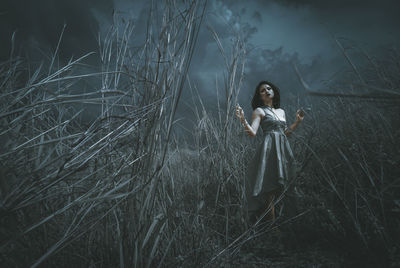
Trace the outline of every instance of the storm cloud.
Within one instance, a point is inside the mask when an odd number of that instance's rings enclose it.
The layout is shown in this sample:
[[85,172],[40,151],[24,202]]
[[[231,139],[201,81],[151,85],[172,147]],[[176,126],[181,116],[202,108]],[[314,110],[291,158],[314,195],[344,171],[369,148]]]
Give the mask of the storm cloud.
[[[333,36],[341,37],[344,43],[355,44],[373,54],[386,47],[399,45],[398,28],[400,24],[398,13],[400,5],[398,1],[349,0],[331,1],[305,0],[256,0],[250,1],[217,0],[209,1],[189,73],[192,84],[196,86],[209,109],[215,108],[215,85],[217,80],[222,87],[224,69],[223,58],[209,29],[213,27],[228,55],[232,44],[232,40],[238,33],[246,42],[247,53],[245,77],[240,97],[245,109],[250,110],[250,101],[256,84],[261,80],[270,80],[279,85],[282,91],[282,104],[285,105],[285,97],[302,97],[304,93],[292,68],[293,63],[299,66],[305,78],[313,87],[317,88],[332,75],[349,67],[342,53],[335,42]],[[60,50],[60,57],[66,59],[99,49],[96,38],[99,32],[105,32],[112,22],[113,14],[133,21],[135,25],[133,44],[139,46],[145,32],[150,2],[121,0],[59,1],[43,0],[39,2],[24,0],[5,0],[0,5],[0,34],[3,41],[0,50],[0,56],[3,60],[9,57],[12,32],[16,31],[16,49],[22,53],[26,50],[31,57],[38,60],[55,50],[64,22],[66,27]],[[182,94],[182,104],[177,112],[185,114],[190,107],[191,93],[188,89]]]
[[21,54],[28,53],[31,58],[38,59],[48,56],[55,50],[65,23],[65,30],[59,53],[60,58],[68,59],[72,56],[78,57],[90,51],[95,51],[97,47],[96,37],[99,30],[99,23],[96,16],[110,17],[114,8],[112,1],[102,0],[91,0],[85,1],[73,0],[63,1],[43,0],[39,1],[19,0],[7,0],[1,1],[0,8],[0,34],[2,41],[0,52],[0,59],[4,60],[8,58],[11,48],[11,40],[13,32],[15,32],[15,49]]

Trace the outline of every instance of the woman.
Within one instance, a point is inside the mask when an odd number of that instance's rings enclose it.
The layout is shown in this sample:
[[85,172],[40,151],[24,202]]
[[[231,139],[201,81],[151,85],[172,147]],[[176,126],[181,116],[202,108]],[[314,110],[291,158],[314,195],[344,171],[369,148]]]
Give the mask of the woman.
[[236,107],[236,115],[240,120],[249,136],[254,138],[260,125],[263,131],[264,138],[248,166],[246,182],[246,193],[248,209],[251,218],[258,218],[267,213],[267,220],[275,220],[275,215],[274,200],[281,195],[288,186],[291,179],[294,178],[296,172],[295,161],[291,148],[288,142],[287,138],[297,127],[304,117],[304,111],[300,110],[296,111],[296,121],[288,129],[286,121],[285,111],[280,108],[280,97],[279,90],[273,83],[266,81],[261,81],[256,88],[254,96],[251,103],[253,110],[251,126],[246,120],[242,109],[238,104]]

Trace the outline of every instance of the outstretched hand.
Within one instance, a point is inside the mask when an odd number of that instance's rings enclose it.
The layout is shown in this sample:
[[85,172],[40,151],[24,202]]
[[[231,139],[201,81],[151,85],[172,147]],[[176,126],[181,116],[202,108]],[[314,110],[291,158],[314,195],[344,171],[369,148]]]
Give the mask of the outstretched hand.
[[296,121],[301,122],[304,118],[305,114],[304,110],[300,109],[298,109],[296,113]]
[[244,120],[244,113],[242,108],[237,104],[236,105],[236,115],[240,120],[240,121]]

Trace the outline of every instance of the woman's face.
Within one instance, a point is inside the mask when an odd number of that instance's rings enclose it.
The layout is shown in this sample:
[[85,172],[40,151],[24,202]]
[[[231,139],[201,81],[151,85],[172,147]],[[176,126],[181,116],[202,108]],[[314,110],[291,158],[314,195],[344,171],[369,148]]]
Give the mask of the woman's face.
[[273,99],[274,95],[274,92],[271,86],[267,84],[264,84],[260,86],[260,96],[262,100]]

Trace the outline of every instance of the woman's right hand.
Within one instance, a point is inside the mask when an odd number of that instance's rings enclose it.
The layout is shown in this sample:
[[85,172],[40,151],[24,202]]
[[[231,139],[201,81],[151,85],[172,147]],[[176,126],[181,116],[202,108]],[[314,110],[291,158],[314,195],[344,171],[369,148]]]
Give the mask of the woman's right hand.
[[296,120],[297,122],[301,122],[304,118],[305,113],[304,110],[300,109],[298,109],[296,113]]
[[236,107],[236,115],[240,120],[240,121],[244,120],[244,113],[242,108],[237,104]]

